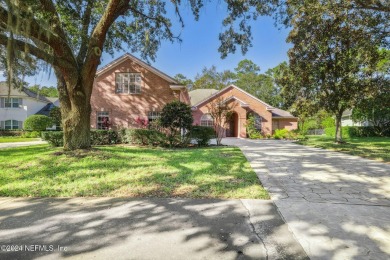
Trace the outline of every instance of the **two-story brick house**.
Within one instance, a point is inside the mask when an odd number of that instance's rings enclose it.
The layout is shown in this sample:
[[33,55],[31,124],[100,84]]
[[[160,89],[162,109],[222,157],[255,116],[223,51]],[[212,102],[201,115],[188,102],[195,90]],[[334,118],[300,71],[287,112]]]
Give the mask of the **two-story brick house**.
[[110,127],[114,129],[139,127],[140,118],[144,122],[145,120],[150,122],[158,116],[164,105],[176,99],[189,104],[189,98],[186,86],[178,84],[176,80],[155,68],[142,61],[130,54],[126,54],[117,59],[98,70],[95,78],[93,91],[91,98],[91,128],[104,129],[108,120]]
[[264,133],[269,134],[273,133],[275,129],[285,128],[289,130],[297,129],[297,119],[288,112],[271,106],[234,85],[229,86],[219,91],[212,89],[195,90],[188,93],[186,86],[178,84],[176,80],[157,69],[129,54],[125,54],[97,71],[91,98],[91,128],[103,129],[107,128],[107,121],[112,129],[140,127],[140,122],[151,121],[158,116],[164,105],[175,100],[179,100],[192,106],[195,125],[203,125],[212,126],[213,122],[208,112],[208,104],[217,98],[221,98],[228,102],[234,102],[238,105],[234,109],[234,115],[226,130],[226,136],[246,137],[246,120],[249,114],[254,114],[256,121],[256,127]]

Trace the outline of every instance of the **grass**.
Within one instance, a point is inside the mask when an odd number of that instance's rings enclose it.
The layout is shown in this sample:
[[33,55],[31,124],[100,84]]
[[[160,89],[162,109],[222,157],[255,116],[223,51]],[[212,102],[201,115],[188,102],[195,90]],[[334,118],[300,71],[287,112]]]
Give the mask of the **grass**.
[[390,163],[390,137],[369,137],[351,138],[345,139],[346,143],[342,144],[338,144],[334,142],[334,138],[329,137],[325,136],[308,136],[308,140],[301,141],[297,142],[300,144],[312,146],[327,149],[333,150],[372,159],[385,162]]
[[0,137],[0,143],[4,143],[17,142],[24,142],[37,141],[41,139],[37,138],[30,138],[14,137]]
[[69,153],[64,153],[58,148],[50,148],[46,145],[4,149],[0,150],[0,196],[47,197],[99,196],[128,197],[172,197],[195,198],[232,198],[269,199],[269,195],[262,186],[253,170],[240,150],[234,147],[214,147],[195,149],[176,149],[172,150],[156,148],[145,148],[122,146],[102,146],[89,151],[77,151]]

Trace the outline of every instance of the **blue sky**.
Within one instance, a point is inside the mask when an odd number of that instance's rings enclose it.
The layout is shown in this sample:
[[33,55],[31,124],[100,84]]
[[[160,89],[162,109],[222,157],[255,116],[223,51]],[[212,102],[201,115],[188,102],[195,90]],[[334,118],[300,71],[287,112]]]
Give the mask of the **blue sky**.
[[[223,31],[222,21],[226,14],[226,8],[223,4],[213,3],[209,3],[201,10],[199,22],[195,21],[189,9],[183,7],[182,14],[185,24],[184,29],[173,30],[177,33],[181,33],[182,43],[162,42],[155,61],[150,64],[171,76],[181,73],[189,78],[193,79],[197,73],[201,72],[203,67],[210,67],[214,64],[219,71],[230,69],[233,70],[241,60],[246,58],[251,60],[260,66],[262,73],[284,61],[288,60],[287,51],[292,46],[286,43],[286,38],[288,34],[288,29],[275,27],[273,18],[267,17],[260,17],[258,20],[251,23],[252,27],[253,45],[245,55],[242,55],[239,47],[235,54],[230,54],[226,59],[221,59],[218,50],[219,45],[218,34]],[[43,72],[35,76],[26,79],[30,84],[51,85],[55,86],[56,84],[54,73]],[[117,52],[113,57],[107,54],[103,54],[101,65],[102,66],[121,56],[124,52]],[[139,57],[137,53],[132,54]],[[0,76],[0,81],[4,79]]]

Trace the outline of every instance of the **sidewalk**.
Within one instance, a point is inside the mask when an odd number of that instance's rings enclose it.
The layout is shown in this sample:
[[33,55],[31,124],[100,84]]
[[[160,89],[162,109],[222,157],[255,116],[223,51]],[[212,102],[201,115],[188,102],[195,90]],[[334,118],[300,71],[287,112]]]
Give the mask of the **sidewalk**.
[[5,143],[0,143],[0,149],[16,147],[29,146],[34,145],[47,144],[47,142],[45,141],[31,141],[29,142],[21,142]]
[[294,239],[272,202],[264,200],[226,200],[204,199],[147,199],[101,198],[45,199],[0,198],[0,244],[3,251],[8,248],[3,245],[16,245],[20,252],[0,252],[0,259],[55,259],[59,258],[84,259],[231,259],[308,259],[299,243]]

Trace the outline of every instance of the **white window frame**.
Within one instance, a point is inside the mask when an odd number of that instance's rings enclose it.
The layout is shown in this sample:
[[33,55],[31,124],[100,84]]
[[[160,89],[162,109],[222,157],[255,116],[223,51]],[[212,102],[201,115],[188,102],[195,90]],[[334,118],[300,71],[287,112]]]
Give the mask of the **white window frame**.
[[211,115],[212,114],[207,113],[205,114],[203,114],[201,118],[200,123],[201,126],[214,127],[214,121]]
[[161,114],[161,112],[159,111],[149,111],[148,114],[148,121],[149,123],[159,118],[160,118]]
[[1,99],[1,106],[2,108],[13,109],[18,109],[22,107],[23,100],[21,99],[23,98],[9,97],[11,98],[3,97]]
[[110,115],[109,111],[97,111],[96,117],[97,119],[96,124],[97,122],[96,127],[98,129],[105,130],[109,130],[104,127],[103,126],[103,118],[108,117],[108,121],[110,122],[111,121],[110,119]]
[[[7,130],[14,130],[21,129],[20,126],[20,121],[12,119],[8,119],[10,120],[5,120],[4,123],[4,129]],[[10,123],[8,126],[7,123]]]
[[141,73],[130,73],[126,72],[122,73],[123,72],[119,73],[116,73],[115,78],[115,89],[116,93],[123,94],[139,94],[141,93],[142,81]]

